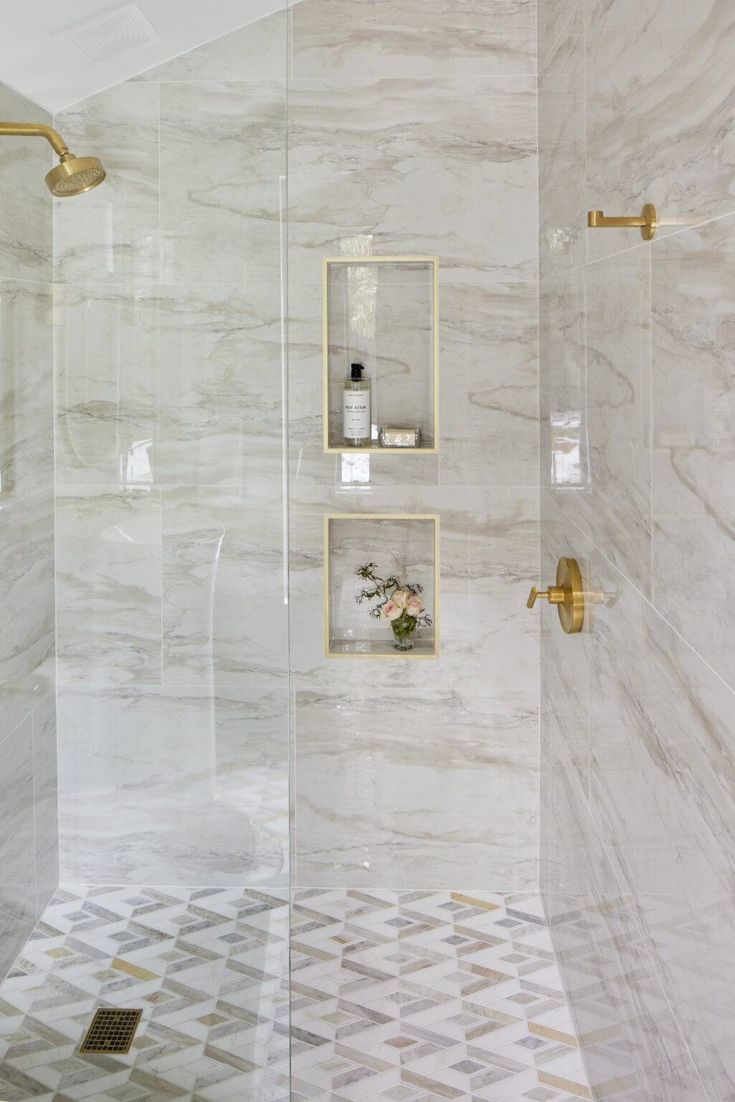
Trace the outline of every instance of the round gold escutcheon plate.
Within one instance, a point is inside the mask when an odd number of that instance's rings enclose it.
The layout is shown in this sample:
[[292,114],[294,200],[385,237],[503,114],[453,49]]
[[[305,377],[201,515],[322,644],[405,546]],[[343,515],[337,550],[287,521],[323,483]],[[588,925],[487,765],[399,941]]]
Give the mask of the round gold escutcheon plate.
[[556,586],[563,590],[564,598],[557,606],[560,622],[565,633],[570,634],[581,632],[584,623],[585,597],[581,573],[577,560],[573,558],[559,558],[556,575]]

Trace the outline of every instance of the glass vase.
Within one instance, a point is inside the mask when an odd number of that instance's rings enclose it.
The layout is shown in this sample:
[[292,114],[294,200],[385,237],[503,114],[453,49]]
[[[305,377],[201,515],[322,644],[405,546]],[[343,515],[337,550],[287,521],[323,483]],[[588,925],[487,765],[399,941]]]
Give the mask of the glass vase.
[[408,651],[414,648],[415,644],[416,623],[415,619],[407,617],[402,617],[397,621],[393,621],[392,626],[393,634],[394,638],[393,645],[396,650],[403,651]]

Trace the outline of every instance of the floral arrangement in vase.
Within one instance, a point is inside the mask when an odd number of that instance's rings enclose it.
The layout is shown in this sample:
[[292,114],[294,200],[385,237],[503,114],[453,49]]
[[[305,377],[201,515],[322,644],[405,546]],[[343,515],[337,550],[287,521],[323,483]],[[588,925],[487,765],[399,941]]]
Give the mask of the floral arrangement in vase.
[[416,583],[405,583],[395,576],[384,578],[376,574],[377,563],[369,562],[356,569],[355,574],[367,583],[356,596],[356,603],[361,604],[365,601],[378,601],[370,610],[369,614],[373,619],[388,620],[392,629],[395,649],[406,651],[414,648],[416,628],[431,626],[432,620],[425,610],[422,594],[424,587]]

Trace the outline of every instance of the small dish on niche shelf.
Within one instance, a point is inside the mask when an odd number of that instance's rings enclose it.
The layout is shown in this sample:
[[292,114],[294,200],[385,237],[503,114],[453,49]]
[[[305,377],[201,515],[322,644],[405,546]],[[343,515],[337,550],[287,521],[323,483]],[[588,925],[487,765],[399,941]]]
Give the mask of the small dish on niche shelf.
[[[327,515],[324,519],[324,628],[326,656],[338,658],[437,658],[439,653],[439,517],[431,514],[384,514],[351,513]],[[395,648],[390,621],[369,616],[370,603],[357,603],[355,598],[365,583],[356,574],[357,568],[367,561],[377,563],[383,576],[395,575],[407,583],[417,583],[423,587],[422,598],[426,613],[432,620],[431,626],[417,629],[414,648],[403,651]]]
[[[419,454],[435,453],[438,449],[438,375],[439,343],[438,320],[438,257],[407,255],[403,256],[332,257],[323,259],[323,394],[324,448],[325,452],[395,452]],[[345,443],[343,431],[343,387],[354,362],[365,366],[365,377],[370,384],[371,443],[355,447]],[[380,425],[400,425],[420,430],[420,446],[382,446],[379,439]]]

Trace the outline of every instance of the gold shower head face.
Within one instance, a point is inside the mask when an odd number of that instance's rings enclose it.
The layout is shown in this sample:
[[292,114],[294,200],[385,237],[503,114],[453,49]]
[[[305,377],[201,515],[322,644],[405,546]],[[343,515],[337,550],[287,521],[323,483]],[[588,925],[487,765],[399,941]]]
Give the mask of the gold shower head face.
[[23,137],[41,137],[47,140],[60,160],[59,164],[46,175],[46,183],[53,195],[60,197],[76,196],[92,189],[104,181],[106,174],[101,161],[95,157],[77,157],[70,152],[66,144],[57,131],[45,124],[0,121],[0,136]]
[[46,175],[46,182],[52,194],[57,197],[67,197],[79,195],[94,188],[104,181],[106,174],[101,161],[95,157],[77,157],[70,153],[63,153],[60,158],[60,163]]

